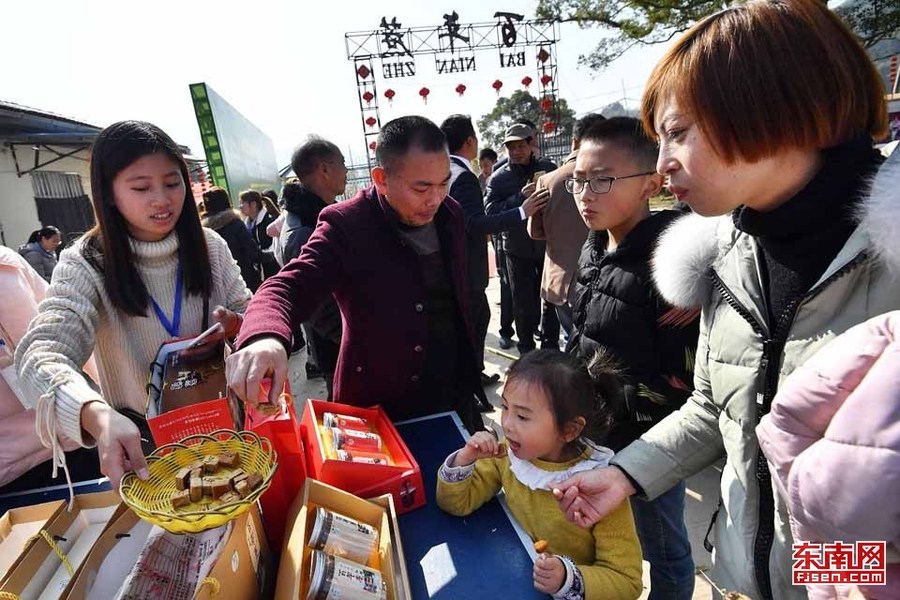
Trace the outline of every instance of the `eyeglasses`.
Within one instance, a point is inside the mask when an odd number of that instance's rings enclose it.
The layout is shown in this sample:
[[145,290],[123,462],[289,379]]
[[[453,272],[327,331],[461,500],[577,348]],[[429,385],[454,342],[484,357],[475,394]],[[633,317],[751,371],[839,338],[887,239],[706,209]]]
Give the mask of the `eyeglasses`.
[[593,193],[598,194],[605,194],[609,192],[614,182],[621,179],[626,179],[654,174],[657,171],[649,171],[625,176],[612,177],[608,176],[596,176],[589,179],[569,178],[565,179],[565,187],[568,192],[572,194],[582,194],[587,184]]

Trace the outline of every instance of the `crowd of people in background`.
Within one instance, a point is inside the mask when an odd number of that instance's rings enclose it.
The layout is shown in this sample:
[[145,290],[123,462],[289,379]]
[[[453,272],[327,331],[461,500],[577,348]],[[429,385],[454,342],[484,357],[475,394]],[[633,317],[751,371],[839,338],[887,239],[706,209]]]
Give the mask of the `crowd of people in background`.
[[[309,346],[308,375],[324,375],[330,400],[361,406],[381,404],[394,421],[454,410],[473,437],[440,467],[436,499],[451,514],[467,515],[504,488],[512,512],[531,536],[550,541],[533,566],[534,587],[557,598],[636,598],[640,593],[640,556],[650,563],[651,599],[691,599],[695,567],[684,521],[685,478],[722,461],[721,501],[709,527],[717,586],[757,599],[900,596],[900,251],[900,154],[886,161],[872,143],[888,129],[881,79],[866,53],[840,19],[817,0],[750,1],[707,17],[683,35],[658,63],[643,94],[641,119],[586,114],[575,123],[571,152],[558,166],[541,154],[536,125],[526,119],[507,124],[501,150],[481,148],[470,117],[450,114],[440,125],[414,115],[386,122],[378,135],[371,187],[342,202],[349,170],[337,145],[315,135],[295,149],[290,163],[295,176],[280,191],[241,191],[237,210],[228,191],[216,186],[194,199],[181,150],[153,124],[126,120],[103,129],[92,148],[91,177],[96,225],[57,256],[62,234],[54,226],[36,230],[18,252],[0,251],[0,438],[18,440],[0,452],[0,493],[49,484],[61,468],[69,481],[104,474],[116,485],[127,468],[146,478],[145,372],[161,343],[223,324],[211,343],[231,338],[237,350],[226,361],[228,385],[245,403],[277,402],[292,351]],[[888,549],[886,586],[791,585],[791,542],[884,539]],[[494,410],[484,391],[500,379],[484,369],[489,334],[489,239],[500,283],[499,349],[514,359],[501,396],[502,437],[488,431],[480,412]],[[677,202],[673,209],[651,210],[650,202],[665,186]],[[263,378],[272,379],[268,398],[259,396]]]

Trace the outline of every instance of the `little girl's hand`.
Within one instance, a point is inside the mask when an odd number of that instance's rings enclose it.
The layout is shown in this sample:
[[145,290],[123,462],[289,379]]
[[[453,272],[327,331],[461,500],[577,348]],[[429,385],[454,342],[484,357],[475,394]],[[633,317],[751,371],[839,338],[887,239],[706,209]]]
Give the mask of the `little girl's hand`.
[[544,553],[539,554],[534,564],[533,575],[533,581],[535,589],[543,593],[551,595],[559,591],[565,581],[566,575],[566,569],[561,559],[554,555]]
[[477,460],[483,458],[497,457],[502,455],[502,449],[498,441],[491,433],[484,431],[478,431],[467,442],[465,446],[456,454],[455,466],[463,466],[471,464]]

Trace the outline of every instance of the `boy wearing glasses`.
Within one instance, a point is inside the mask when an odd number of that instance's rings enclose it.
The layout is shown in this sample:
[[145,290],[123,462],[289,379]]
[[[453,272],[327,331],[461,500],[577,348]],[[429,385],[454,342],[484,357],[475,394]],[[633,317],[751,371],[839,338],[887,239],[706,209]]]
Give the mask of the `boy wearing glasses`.
[[[605,445],[619,451],[683,404],[692,391],[694,357],[699,333],[699,310],[677,310],[666,303],[656,291],[651,274],[652,254],[659,236],[681,213],[669,210],[651,213],[648,200],[660,191],[663,177],[656,172],[657,145],[646,136],[638,119],[619,117],[595,123],[584,133],[573,174],[564,182],[590,232],[579,257],[576,292],[573,304],[574,331],[566,350],[586,361],[601,347],[611,353],[620,365],[625,388],[622,397],[614,399],[615,424]],[[633,497],[631,501],[644,556],[651,566],[651,599],[690,599],[694,583],[694,565],[683,516],[685,489],[683,481],[651,503]]]

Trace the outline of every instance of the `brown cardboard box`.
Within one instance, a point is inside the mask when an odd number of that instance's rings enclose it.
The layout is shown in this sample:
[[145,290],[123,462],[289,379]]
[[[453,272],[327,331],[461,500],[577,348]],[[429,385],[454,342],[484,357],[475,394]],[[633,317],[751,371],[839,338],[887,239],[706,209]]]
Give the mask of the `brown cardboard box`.
[[387,582],[389,600],[409,600],[409,584],[396,516],[391,495],[385,495],[370,502],[326,484],[307,478],[303,492],[296,499],[290,509],[287,521],[288,525],[282,550],[275,596],[275,600],[305,600],[309,585],[309,559],[311,551],[307,544],[315,507],[323,507],[377,528],[380,532],[378,556],[380,563],[378,567]]
[[[261,581],[268,569],[270,555],[263,531],[258,508],[255,503],[249,511],[235,519],[231,534],[209,575],[213,582],[199,587],[194,599],[207,600],[215,595],[219,598],[231,598],[251,600],[261,597]],[[104,561],[115,547],[116,552],[134,553],[123,560],[133,565],[137,560],[151,526],[147,523],[142,530],[144,534],[130,550],[123,550],[119,543],[122,534],[136,531],[136,526],[141,525],[136,514],[129,510],[119,515],[117,521],[109,527],[93,547],[90,554],[66,590],[63,598],[70,600],[79,600],[86,597],[95,583],[98,572]]]
[[[71,512],[64,506],[60,507],[44,528],[66,557],[75,573],[96,540],[124,509],[117,494],[111,491],[97,493],[75,496]],[[15,594],[23,600],[35,598],[39,595],[56,592],[59,598],[71,579],[57,554],[46,542],[40,540],[30,545],[4,579],[0,587],[3,591]],[[73,531],[77,532],[76,536],[72,536]]]
[[26,552],[36,541],[33,536],[46,526],[47,522],[54,517],[66,502],[58,500],[31,506],[22,507],[7,511],[0,519],[0,582],[4,579],[7,573],[14,569],[19,561]]
[[254,503],[251,510],[237,518],[231,536],[210,575],[220,586],[218,590],[208,585],[200,589],[193,600],[208,600],[214,597],[254,600],[266,596],[266,589],[271,575],[270,568],[271,555],[262,524],[258,504]]
[[399,523],[391,494],[386,494],[374,498],[370,498],[369,501],[383,507],[387,510],[390,523],[392,539],[397,541],[391,545],[395,569],[394,586],[395,584],[395,597],[398,599],[404,599],[411,598],[410,593],[410,586],[405,557],[403,551],[400,534]]

